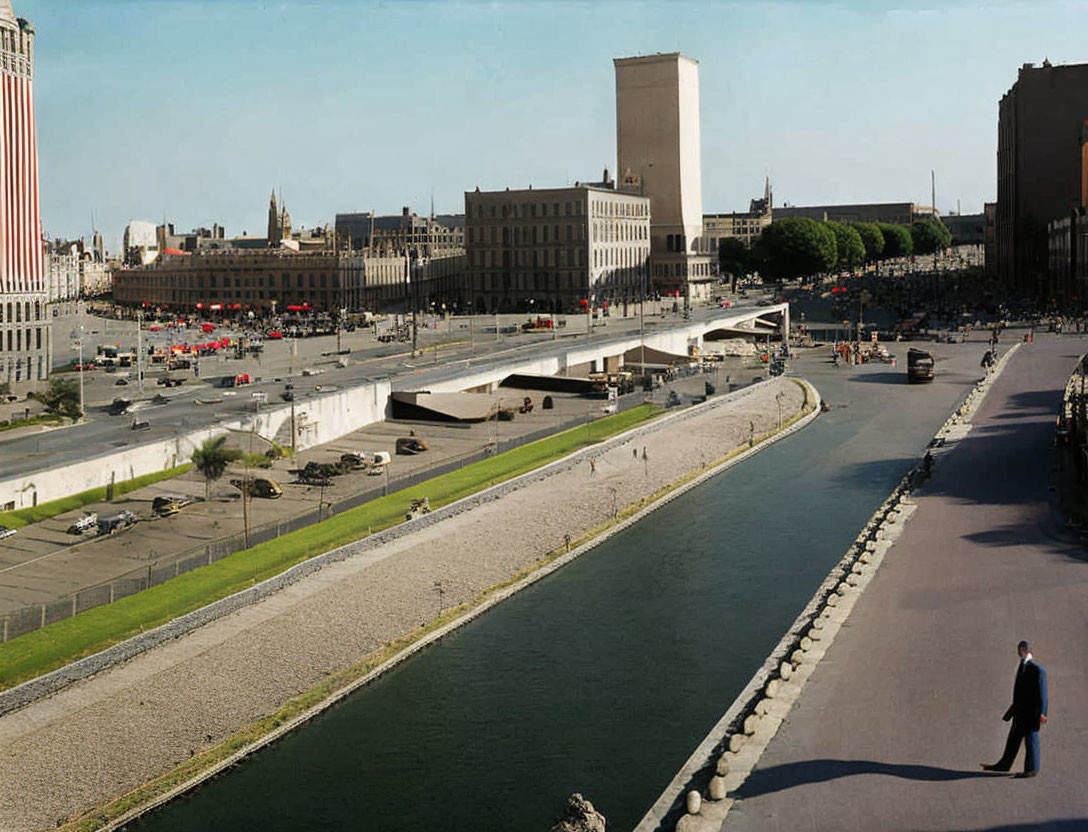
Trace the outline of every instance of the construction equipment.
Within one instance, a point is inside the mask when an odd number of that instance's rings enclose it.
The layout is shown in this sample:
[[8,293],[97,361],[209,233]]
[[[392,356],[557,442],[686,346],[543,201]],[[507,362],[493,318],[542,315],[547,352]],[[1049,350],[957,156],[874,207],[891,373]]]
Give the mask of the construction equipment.
[[193,502],[192,498],[180,495],[162,495],[154,498],[152,505],[152,510],[161,517],[166,517],[174,515],[178,513],[186,506]]
[[431,512],[428,498],[425,496],[417,499],[413,499],[409,510],[406,514],[406,520],[411,520]]
[[395,447],[397,454],[404,455],[413,455],[427,451],[430,447],[421,440],[415,437],[403,437],[397,439]]
[[73,535],[80,535],[97,527],[98,517],[97,513],[89,513],[80,518],[75,521],[67,528],[66,533]]
[[134,525],[140,520],[134,513],[128,510],[123,510],[116,514],[105,517],[99,517],[97,520],[97,533],[99,536],[112,535]]
[[247,480],[235,479],[230,480],[230,484],[252,497],[267,499],[275,499],[281,497],[283,493],[282,487],[274,480],[264,477],[254,477]]

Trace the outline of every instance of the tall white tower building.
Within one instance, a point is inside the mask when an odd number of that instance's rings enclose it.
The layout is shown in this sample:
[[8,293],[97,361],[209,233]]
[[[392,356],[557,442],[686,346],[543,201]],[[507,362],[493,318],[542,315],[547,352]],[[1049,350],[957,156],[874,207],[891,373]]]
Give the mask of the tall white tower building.
[[651,280],[658,289],[685,297],[703,297],[711,280],[710,257],[702,251],[701,145],[700,136],[698,61],[678,53],[615,59],[618,169],[621,185],[639,184],[651,203]]
[[27,20],[15,18],[10,0],[0,0],[0,380],[14,386],[45,379],[49,373],[52,353],[39,206],[35,124],[33,104],[34,28]]

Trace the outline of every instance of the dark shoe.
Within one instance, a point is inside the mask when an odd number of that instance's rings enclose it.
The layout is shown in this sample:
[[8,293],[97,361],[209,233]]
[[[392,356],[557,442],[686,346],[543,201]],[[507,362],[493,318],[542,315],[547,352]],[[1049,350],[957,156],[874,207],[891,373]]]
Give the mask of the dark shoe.
[[1032,771],[1025,771],[1014,775],[1015,779],[1024,779],[1036,777],[1038,773],[1037,769]]
[[1010,770],[1009,767],[1003,767],[998,764],[981,764],[981,768],[986,771],[1001,772],[1007,772]]

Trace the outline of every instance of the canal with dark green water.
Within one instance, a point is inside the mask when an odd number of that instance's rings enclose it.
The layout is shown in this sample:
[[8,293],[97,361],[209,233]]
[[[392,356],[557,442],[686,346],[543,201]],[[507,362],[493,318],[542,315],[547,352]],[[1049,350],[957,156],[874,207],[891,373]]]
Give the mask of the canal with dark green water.
[[976,378],[982,345],[943,345],[935,384],[908,387],[903,366],[830,367],[822,353],[793,361],[790,372],[811,379],[834,408],[809,426],[691,491],[437,643],[262,752],[127,828],[135,830],[297,830],[301,829],[545,831],[560,814],[568,795],[579,790],[606,816],[609,830],[629,830],[635,825],[755,672],[877,507],[924,450],[927,442]]

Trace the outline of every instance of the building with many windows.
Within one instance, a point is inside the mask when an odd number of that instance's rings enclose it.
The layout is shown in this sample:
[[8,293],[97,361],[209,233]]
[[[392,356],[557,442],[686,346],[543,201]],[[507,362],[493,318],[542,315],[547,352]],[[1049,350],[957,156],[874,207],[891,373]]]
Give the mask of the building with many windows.
[[296,252],[283,249],[198,251],[189,254],[164,255],[154,264],[118,269],[114,275],[114,299],[116,303],[189,312],[215,304],[226,305],[241,311],[269,312],[292,305],[328,310],[339,308],[341,295],[338,257],[334,251]]
[[615,187],[605,171],[604,182],[563,188],[465,192],[465,234],[468,274],[464,300],[479,312],[578,312],[590,305],[633,303],[649,291],[650,225],[650,199]]
[[339,249],[346,249],[357,252],[386,253],[416,252],[417,256],[434,256],[451,250],[464,251],[464,233],[465,219],[463,215],[441,215],[421,217],[404,207],[400,215],[375,216],[373,212],[337,214],[335,218],[335,228]]
[[726,239],[738,239],[749,247],[762,235],[763,231],[772,221],[771,204],[772,200],[769,178],[765,182],[765,189],[763,198],[750,200],[748,212],[703,214],[703,243],[706,253],[710,256],[713,273],[718,274],[718,254],[721,242]]
[[1048,223],[1067,217],[1082,200],[1088,109],[1088,64],[1056,66],[1045,60],[1041,66],[1023,64],[1016,81],[999,102],[998,122],[996,234],[997,274],[1004,287],[1021,296],[1046,296],[1060,302],[1072,300],[1060,284],[1049,284]]
[[52,344],[39,206],[38,177],[33,92],[35,30],[30,22],[15,17],[10,0],[0,0],[0,111],[3,115],[0,131],[0,382],[11,388],[26,387],[46,378],[51,368]]

